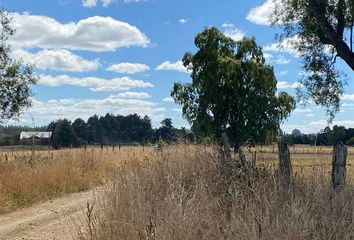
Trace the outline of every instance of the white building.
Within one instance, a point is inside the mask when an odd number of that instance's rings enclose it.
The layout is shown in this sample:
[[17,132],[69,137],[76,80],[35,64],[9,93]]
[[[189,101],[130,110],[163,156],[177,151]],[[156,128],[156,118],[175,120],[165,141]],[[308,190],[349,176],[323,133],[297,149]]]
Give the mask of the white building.
[[32,132],[22,131],[20,134],[20,139],[26,139],[34,137],[35,138],[46,139],[50,139],[52,135],[52,132]]

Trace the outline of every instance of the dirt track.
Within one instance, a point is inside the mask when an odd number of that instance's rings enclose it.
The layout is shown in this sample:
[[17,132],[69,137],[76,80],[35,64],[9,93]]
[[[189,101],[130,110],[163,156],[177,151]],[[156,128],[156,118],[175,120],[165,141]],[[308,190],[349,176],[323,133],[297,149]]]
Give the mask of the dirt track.
[[76,230],[82,226],[85,222],[85,211],[87,203],[93,203],[94,194],[100,191],[98,188],[93,191],[72,194],[61,198],[40,203],[32,207],[24,209],[5,215],[0,216],[0,240],[10,240],[14,239],[19,240],[53,240],[51,239],[61,240],[74,239],[73,237],[77,236]]

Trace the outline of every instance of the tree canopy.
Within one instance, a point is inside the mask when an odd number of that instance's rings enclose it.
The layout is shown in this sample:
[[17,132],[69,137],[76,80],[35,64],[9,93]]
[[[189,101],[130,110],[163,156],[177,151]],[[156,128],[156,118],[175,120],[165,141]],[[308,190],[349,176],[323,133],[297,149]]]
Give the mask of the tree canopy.
[[23,108],[28,107],[32,104],[30,98],[32,96],[31,85],[35,84],[37,80],[34,76],[33,71],[33,67],[29,65],[25,65],[20,61],[16,60],[11,57],[11,47],[8,43],[9,38],[15,33],[12,23],[13,23],[11,14],[5,11],[0,9],[1,32],[0,37],[0,119],[9,119],[18,116]]
[[200,130],[206,132],[210,131],[217,137],[228,129],[229,136],[237,144],[249,138],[257,138],[268,130],[277,131],[282,120],[286,118],[295,107],[295,100],[284,91],[276,95],[276,86],[277,82],[272,67],[266,64],[261,48],[256,44],[255,39],[246,38],[237,42],[224,35],[216,28],[207,28],[195,37],[195,44],[198,50],[195,54],[188,52],[184,55],[183,63],[191,72],[192,82],[184,84],[180,83],[175,83],[171,94],[177,103],[182,105],[183,114],[186,119]]
[[354,72],[353,32],[354,12],[354,0],[273,0],[275,4],[275,10],[271,18],[273,24],[281,27],[283,31],[278,37],[279,42],[288,39],[292,45],[299,53],[302,59],[304,72],[303,77],[300,81],[305,86],[305,91],[299,91],[299,96],[304,99],[312,98],[316,104],[324,106],[332,120],[339,108],[340,104],[340,98],[343,93],[343,88],[346,78],[342,72],[335,67],[336,60],[339,56]]

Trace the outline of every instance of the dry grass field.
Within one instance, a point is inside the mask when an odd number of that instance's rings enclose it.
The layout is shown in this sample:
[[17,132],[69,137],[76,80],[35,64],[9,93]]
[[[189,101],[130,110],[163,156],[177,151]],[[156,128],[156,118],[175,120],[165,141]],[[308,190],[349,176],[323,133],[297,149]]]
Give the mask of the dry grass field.
[[0,214],[2,214],[13,211],[19,208],[29,206],[36,202],[60,196],[69,193],[86,190],[102,184],[106,182],[108,173],[113,170],[115,165],[124,160],[134,158],[134,156],[142,156],[143,148],[123,147],[120,149],[104,148],[103,150],[99,148],[77,149],[70,149],[54,151],[50,150],[33,151],[27,150],[18,150],[14,151],[3,149],[0,152]]
[[331,156],[332,148],[303,146],[291,147],[291,156],[295,178],[294,189],[291,194],[285,194],[280,185],[277,170],[277,147],[269,147],[244,149],[248,160],[256,150],[257,166],[246,171],[239,169],[230,172],[222,173],[217,150],[213,147],[180,144],[176,146],[166,146],[159,152],[152,147],[95,148],[79,149],[31,151],[18,151],[0,150],[0,214],[30,205],[36,202],[73,192],[81,191],[100,185],[105,185],[105,191],[96,198],[97,202],[92,210],[87,212],[86,228],[77,230],[79,239],[99,240],[104,239],[291,239],[354,239],[354,148],[349,148],[347,175],[348,186],[341,191],[333,191],[330,184]]

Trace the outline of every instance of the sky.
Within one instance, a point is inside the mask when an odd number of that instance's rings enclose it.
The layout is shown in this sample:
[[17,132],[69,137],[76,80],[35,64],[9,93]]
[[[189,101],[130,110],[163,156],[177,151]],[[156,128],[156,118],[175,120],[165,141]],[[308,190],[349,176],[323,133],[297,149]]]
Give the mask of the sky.
[[[188,122],[182,117],[181,106],[176,105],[170,96],[174,82],[191,82],[190,74],[183,66],[181,60],[187,51],[195,52],[194,37],[207,27],[214,26],[231,38],[239,41],[243,37],[255,37],[258,44],[262,46],[267,63],[273,66],[278,82],[278,91],[285,91],[294,96],[302,72],[300,61],[296,52],[287,41],[283,43],[284,48],[278,49],[274,36],[282,30],[270,26],[268,20],[273,8],[271,0],[250,0],[246,1],[224,0],[8,0],[0,0],[0,6],[13,12],[16,33],[10,41],[14,57],[35,65],[39,81],[34,87],[33,106],[25,110],[19,120],[6,122],[10,124],[22,124],[30,126],[46,125],[51,121],[63,118],[74,120],[79,117],[85,120],[96,113],[101,116],[107,113],[124,115],[135,113],[150,116],[154,127],[158,127],[163,119],[167,117],[171,118],[175,127],[189,127]],[[322,108],[311,104],[304,106],[298,104],[297,108],[282,125],[283,130],[289,134],[295,128],[304,133],[315,133],[326,127],[328,117]],[[341,109],[331,126],[336,124],[354,128],[354,75],[351,69],[340,60],[335,64],[348,76],[348,84],[345,88]]]

